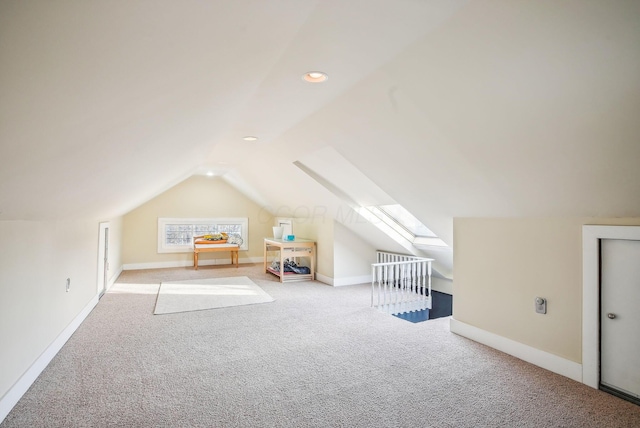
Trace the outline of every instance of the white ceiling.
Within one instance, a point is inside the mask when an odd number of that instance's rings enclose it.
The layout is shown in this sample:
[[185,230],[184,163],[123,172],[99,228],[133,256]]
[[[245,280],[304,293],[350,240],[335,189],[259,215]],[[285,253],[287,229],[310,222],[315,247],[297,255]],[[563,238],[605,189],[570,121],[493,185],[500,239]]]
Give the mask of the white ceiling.
[[[469,216],[640,216],[640,2],[567,0],[471,1],[370,0],[366,1],[300,0],[237,0],[0,1],[0,220],[36,220],[82,217],[101,219],[123,214],[193,174],[213,170],[279,215],[301,206],[338,207],[335,197],[292,163],[330,146],[397,202],[405,206],[447,242],[452,243],[451,218]],[[310,86],[300,79],[304,72],[317,69],[329,73],[329,82]],[[258,135],[258,142],[242,142],[243,135]]]

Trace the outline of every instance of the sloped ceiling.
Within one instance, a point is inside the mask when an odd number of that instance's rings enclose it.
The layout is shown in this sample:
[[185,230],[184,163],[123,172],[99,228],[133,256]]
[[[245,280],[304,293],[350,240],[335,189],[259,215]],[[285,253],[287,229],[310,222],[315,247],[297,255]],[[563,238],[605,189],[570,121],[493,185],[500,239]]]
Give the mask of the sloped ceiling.
[[[405,206],[447,242],[452,242],[451,219],[458,216],[640,216],[640,17],[640,2],[614,1],[462,1],[374,0],[365,2],[289,0],[271,1],[84,1],[2,1],[0,9],[0,220],[61,218],[71,216],[102,218],[123,214],[196,172],[214,171],[278,214],[287,215],[301,205],[335,207],[334,197],[292,164],[303,156],[330,145],[395,200]],[[315,68],[329,73],[329,81],[319,85],[304,84],[300,75]],[[243,135],[258,135],[258,142],[242,142]]]
[[[243,135],[257,134],[265,144],[331,100],[449,16],[461,2],[380,1],[360,2],[291,0],[176,1],[172,0],[56,1],[4,1],[0,3],[0,140],[1,144],[0,207],[1,219],[40,219],[79,215],[104,217],[123,213],[204,167],[216,166],[221,156],[211,154],[215,147],[225,142],[231,150],[223,150],[222,159],[238,162],[248,153],[234,150]],[[316,89],[301,82],[302,73],[319,68],[331,74],[331,84]]]

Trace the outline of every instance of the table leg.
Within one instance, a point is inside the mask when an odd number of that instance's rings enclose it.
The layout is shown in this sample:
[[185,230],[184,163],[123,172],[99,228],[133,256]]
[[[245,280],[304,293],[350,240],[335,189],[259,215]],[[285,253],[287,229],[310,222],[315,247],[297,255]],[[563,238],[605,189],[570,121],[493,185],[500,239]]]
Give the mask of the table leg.
[[194,251],[194,264],[195,270],[198,270],[198,253]]
[[315,243],[314,243],[311,249],[311,263],[310,261],[311,269],[311,279],[314,280],[315,280],[315,262],[316,256]]
[[264,246],[264,271],[265,273],[268,272],[267,269],[267,244],[265,241]]

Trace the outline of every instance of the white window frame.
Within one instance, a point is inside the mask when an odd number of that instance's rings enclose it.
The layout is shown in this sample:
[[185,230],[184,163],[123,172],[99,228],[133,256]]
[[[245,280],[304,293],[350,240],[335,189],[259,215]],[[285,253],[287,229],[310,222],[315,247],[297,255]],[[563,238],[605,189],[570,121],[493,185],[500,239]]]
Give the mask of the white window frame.
[[244,217],[236,218],[158,218],[158,230],[157,253],[180,253],[193,251],[193,242],[187,245],[166,245],[166,226],[171,224],[190,225],[198,225],[239,224],[241,227],[241,236],[244,243],[238,248],[246,252],[249,248],[249,239],[248,218]]
[[437,237],[416,236],[394,218],[390,216],[387,212],[377,206],[369,206],[365,207],[361,207],[358,211],[361,215],[388,235],[394,234],[401,239],[408,241],[411,245],[419,247],[448,247],[446,243]]

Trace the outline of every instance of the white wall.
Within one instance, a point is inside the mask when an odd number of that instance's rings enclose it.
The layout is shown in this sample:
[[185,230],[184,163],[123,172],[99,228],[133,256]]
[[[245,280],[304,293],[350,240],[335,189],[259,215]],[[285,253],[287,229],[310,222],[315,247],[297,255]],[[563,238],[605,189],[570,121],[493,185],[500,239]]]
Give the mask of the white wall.
[[[36,222],[26,221],[0,221],[0,345],[0,409],[5,412],[8,406],[12,406],[10,398],[18,388],[14,387],[23,377],[37,360],[42,364],[42,356],[54,342],[87,307],[93,301],[97,302],[97,253],[99,230],[98,221],[91,220]],[[119,218],[112,221],[114,228],[111,235],[111,255],[113,270],[117,271],[120,258],[120,238],[118,230]],[[66,278],[70,278],[70,292],[66,291]],[[4,415],[0,411],[0,420]]]
[[[249,251],[239,251],[240,262],[262,260],[264,250],[263,245],[264,237],[272,236],[273,217],[270,213],[220,178],[197,175],[189,178],[128,213],[123,217],[123,262],[126,268],[174,266],[193,266],[193,252],[169,253],[157,253],[158,225],[158,217],[181,218],[247,217],[249,221]],[[225,252],[200,254],[199,261],[205,265],[208,261],[230,263],[229,254]]]
[[109,272],[111,276],[109,280],[111,282],[115,281],[122,270],[123,263],[122,254],[123,250],[122,246],[123,238],[123,217],[119,217],[111,221],[111,226],[110,237],[111,241],[109,257],[111,267]]
[[[640,219],[536,218],[483,219],[466,218],[454,220],[454,248],[455,256],[453,316],[456,320],[484,331],[539,350],[572,362],[582,363],[582,224],[640,225]],[[548,311],[545,316],[534,312],[534,299],[539,296],[548,299]]]
[[123,222],[123,217],[119,217],[114,219],[109,220],[109,245],[108,249],[109,251],[108,258],[109,262],[108,273],[108,286],[112,285],[117,279],[117,278],[122,271],[123,264],[122,259],[122,244]]
[[433,276],[432,279],[432,290],[448,294],[453,296],[453,280],[441,278]]
[[376,249],[363,240],[348,228],[336,221],[334,225],[334,285],[346,285],[371,282],[371,264],[376,262]]
[[294,218],[293,231],[295,236],[300,238],[311,239],[316,242],[316,279],[326,282],[332,282],[334,274],[334,246],[333,242],[334,232],[334,224],[332,218],[325,216],[318,217],[298,218]]

